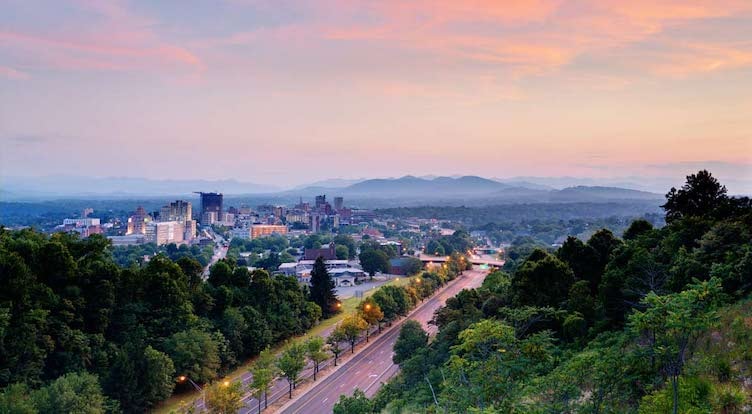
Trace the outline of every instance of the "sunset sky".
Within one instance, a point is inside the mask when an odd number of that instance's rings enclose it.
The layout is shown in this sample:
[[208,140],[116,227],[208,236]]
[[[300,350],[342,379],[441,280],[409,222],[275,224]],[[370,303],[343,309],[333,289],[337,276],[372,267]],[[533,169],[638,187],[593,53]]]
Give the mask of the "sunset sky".
[[383,177],[410,174],[474,174],[486,176],[569,176],[682,175],[701,165],[716,166],[723,179],[752,177],[752,0],[663,1],[655,0],[500,1],[412,0],[208,1],[0,0],[0,174],[8,176],[73,175],[227,179],[289,185],[327,178]]

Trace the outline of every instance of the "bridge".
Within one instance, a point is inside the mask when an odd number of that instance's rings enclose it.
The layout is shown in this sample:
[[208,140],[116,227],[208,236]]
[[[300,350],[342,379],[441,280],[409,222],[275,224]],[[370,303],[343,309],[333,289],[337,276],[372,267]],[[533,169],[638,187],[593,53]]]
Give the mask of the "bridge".
[[[470,255],[470,262],[475,265],[486,265],[492,267],[501,267],[504,265],[505,261],[497,258],[491,255]],[[419,258],[423,263],[427,265],[433,263],[442,263],[446,262],[449,258],[449,256],[435,256],[421,253]]]

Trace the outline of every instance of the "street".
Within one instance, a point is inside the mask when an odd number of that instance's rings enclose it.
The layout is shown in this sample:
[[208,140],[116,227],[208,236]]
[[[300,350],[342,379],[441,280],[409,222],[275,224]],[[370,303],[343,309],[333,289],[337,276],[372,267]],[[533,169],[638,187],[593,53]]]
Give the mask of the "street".
[[[331,413],[334,405],[342,394],[351,395],[354,389],[358,388],[364,391],[369,397],[374,395],[383,382],[387,381],[398,372],[399,367],[392,362],[393,346],[399,334],[399,329],[404,320],[396,324],[394,328],[372,339],[370,346],[362,350],[351,359],[343,364],[339,369],[327,377],[321,380],[291,404],[281,411],[286,414],[304,413],[309,414],[320,414]],[[421,304],[408,319],[417,320],[432,334],[436,332],[436,327],[427,325],[436,310],[445,304],[447,299],[454,296],[463,289],[475,288],[480,286],[487,272],[479,270],[466,271],[453,285]]]

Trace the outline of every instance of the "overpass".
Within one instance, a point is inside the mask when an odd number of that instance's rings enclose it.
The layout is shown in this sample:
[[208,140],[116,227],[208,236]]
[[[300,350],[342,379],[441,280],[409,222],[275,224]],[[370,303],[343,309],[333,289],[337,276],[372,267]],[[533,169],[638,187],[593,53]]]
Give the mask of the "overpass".
[[[504,265],[505,261],[497,258],[491,255],[470,255],[470,262],[475,265],[485,265],[493,267],[501,267]],[[435,256],[421,253],[419,258],[424,264],[437,263],[442,263],[446,262],[449,258],[449,256]]]

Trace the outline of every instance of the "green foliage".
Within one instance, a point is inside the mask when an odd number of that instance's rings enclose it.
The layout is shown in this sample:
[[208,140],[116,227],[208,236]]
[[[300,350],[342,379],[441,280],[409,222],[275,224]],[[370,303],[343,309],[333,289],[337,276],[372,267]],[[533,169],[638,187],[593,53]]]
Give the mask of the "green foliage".
[[[687,378],[681,377],[678,381],[678,402],[679,400],[678,412],[689,414],[709,414],[714,412],[711,407],[710,398],[712,389],[711,384],[706,381],[699,378]],[[642,398],[639,408],[638,414],[661,414],[668,413],[672,411],[677,412],[673,407],[672,391],[670,387],[666,387]]]
[[406,360],[415,352],[426,347],[428,343],[428,335],[423,329],[419,322],[411,320],[407,320],[402,326],[398,337],[395,343],[393,361],[395,364],[399,364]]
[[678,190],[673,187],[666,195],[666,203],[662,206],[666,212],[666,221],[669,223],[680,219],[684,217],[698,217],[708,216],[714,214],[728,202],[727,192],[726,187],[722,185],[706,170],[701,170],[697,174],[693,174],[686,177],[687,181],[685,185]]
[[359,256],[359,260],[363,270],[371,276],[375,275],[376,272],[389,272],[390,269],[389,258],[388,254],[379,249],[372,248],[368,248],[364,250],[362,248]]
[[349,251],[347,247],[348,246],[341,245],[337,245],[335,248],[336,255],[337,259],[343,260],[347,260],[349,257]]
[[516,272],[512,280],[513,301],[518,306],[530,305],[535,306],[548,306],[557,307],[566,301],[569,290],[575,280],[572,270],[563,262],[552,255],[539,250],[531,255]]
[[[479,289],[460,292],[435,313],[433,321],[440,329],[433,341],[422,347],[398,347],[401,372],[373,398],[374,409],[395,412],[670,413],[736,413],[748,407],[751,400],[741,381],[752,376],[752,313],[748,296],[752,288],[752,206],[747,198],[728,198],[701,172],[684,187],[685,193],[669,195],[667,214],[670,224],[657,230],[646,219],[630,225],[622,242],[609,231],[595,231],[586,243],[571,237],[553,255],[542,249],[533,249],[535,241],[521,239],[504,253],[511,274],[491,272]],[[423,297],[422,287],[414,283],[404,289],[415,301]],[[443,283],[440,274],[430,282]]]
[[177,333],[168,338],[165,344],[165,348],[175,365],[176,370],[179,375],[185,375],[197,382],[209,382],[217,377],[220,364],[220,359],[218,347],[216,342],[209,333],[196,329],[189,330]]
[[673,412],[678,413],[680,398],[678,394],[679,378],[683,372],[687,355],[691,350],[696,339],[700,333],[710,327],[714,317],[713,310],[717,305],[721,291],[720,280],[714,278],[709,281],[698,283],[679,293],[662,296],[650,292],[641,303],[646,307],[646,311],[636,311],[629,317],[629,327],[637,335],[643,336],[650,350],[650,355],[655,359],[671,382],[674,397]]
[[242,400],[243,396],[242,384],[237,381],[219,381],[207,386],[205,392],[205,402],[209,413],[214,414],[222,414],[237,413],[244,405]]
[[265,408],[267,405],[267,394],[278,372],[274,354],[268,347],[261,352],[252,366],[249,370],[252,375],[252,381],[250,385],[251,392],[259,403],[259,413],[261,410],[261,400],[263,395]]
[[305,366],[306,348],[305,344],[294,342],[287,346],[278,359],[276,363],[277,368],[282,376],[289,382],[289,395],[292,399],[292,391],[295,387],[301,372]]
[[319,371],[320,364],[329,358],[328,354],[324,349],[324,339],[318,336],[315,336],[308,339],[305,343],[305,347],[306,357],[313,363],[314,369],[314,382],[316,379],[316,375]]
[[35,391],[32,396],[36,410],[41,413],[60,414],[74,413],[97,414],[116,411],[118,406],[103,395],[99,382],[96,376],[88,374],[69,373],[57,379],[47,386]]
[[321,256],[316,259],[311,274],[309,296],[310,300],[320,307],[323,317],[327,318],[339,312],[337,305],[339,302],[334,291],[335,284],[332,278],[327,271],[324,260]]
[[373,412],[373,405],[369,399],[365,396],[364,392],[359,389],[355,389],[352,396],[341,395],[339,399],[333,408],[333,414],[369,414]]

